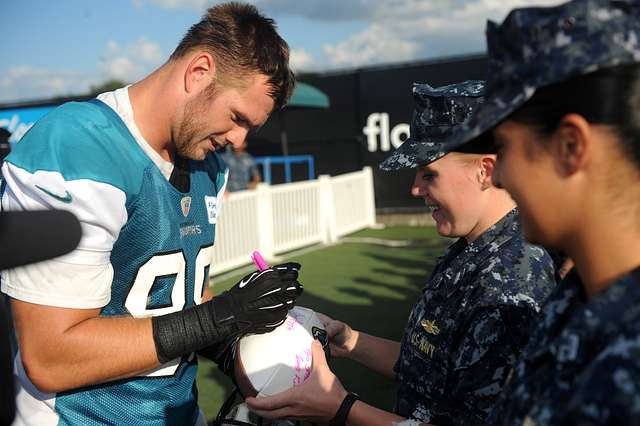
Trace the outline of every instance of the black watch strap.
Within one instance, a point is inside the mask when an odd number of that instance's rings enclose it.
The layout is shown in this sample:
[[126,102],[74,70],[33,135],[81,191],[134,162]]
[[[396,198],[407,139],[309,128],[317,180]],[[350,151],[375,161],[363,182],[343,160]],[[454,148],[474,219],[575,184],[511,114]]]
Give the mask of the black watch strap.
[[345,397],[336,413],[334,417],[329,423],[330,426],[345,426],[347,418],[352,406],[356,401],[360,399],[359,395],[350,391]]

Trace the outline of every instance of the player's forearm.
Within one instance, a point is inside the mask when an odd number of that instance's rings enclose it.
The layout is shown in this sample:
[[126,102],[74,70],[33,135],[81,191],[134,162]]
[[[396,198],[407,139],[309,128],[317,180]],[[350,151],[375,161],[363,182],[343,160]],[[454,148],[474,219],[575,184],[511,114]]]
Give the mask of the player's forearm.
[[28,336],[20,336],[21,357],[30,380],[43,392],[58,392],[84,386],[111,381],[140,374],[159,365],[152,335],[150,319],[136,319],[129,317],[96,317],[81,321],[63,332],[37,343],[29,342]]
[[377,372],[389,378],[395,378],[395,374],[393,368],[399,356],[400,350],[400,346],[399,342],[374,336],[361,332],[357,332],[356,343],[353,350],[349,353],[349,358],[356,361]]

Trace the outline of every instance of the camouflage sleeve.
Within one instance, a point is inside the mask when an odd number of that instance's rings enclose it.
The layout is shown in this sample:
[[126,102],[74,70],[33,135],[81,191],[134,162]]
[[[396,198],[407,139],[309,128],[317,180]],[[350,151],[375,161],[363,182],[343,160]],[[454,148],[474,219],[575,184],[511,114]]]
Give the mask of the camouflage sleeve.
[[450,377],[448,395],[456,406],[465,407],[454,420],[455,424],[483,424],[495,404],[505,382],[528,339],[528,328],[537,314],[534,309],[509,305],[492,307],[479,307],[473,311],[464,329],[466,333],[461,336],[453,360],[453,372]]
[[602,352],[581,376],[576,384],[576,390],[563,413],[556,416],[561,420],[556,424],[569,425],[640,424],[640,335],[630,339],[621,338]]

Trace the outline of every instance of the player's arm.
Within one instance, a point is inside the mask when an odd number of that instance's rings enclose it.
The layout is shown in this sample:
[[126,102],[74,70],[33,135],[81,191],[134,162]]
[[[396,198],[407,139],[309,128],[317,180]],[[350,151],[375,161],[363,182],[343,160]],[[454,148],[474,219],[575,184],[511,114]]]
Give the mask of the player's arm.
[[392,379],[396,377],[394,370],[394,366],[399,357],[400,351],[400,343],[387,339],[370,335],[353,329],[345,323],[340,321],[334,320],[325,315],[318,313],[319,317],[325,326],[330,340],[330,344],[331,354],[337,357],[349,358],[362,364],[376,372]]
[[202,303],[210,301],[214,296],[212,291],[211,291],[209,286],[206,286],[204,290],[202,299]]
[[[237,335],[270,331],[284,320],[287,312],[302,291],[297,279],[298,264],[283,265],[244,277],[241,283],[210,301],[188,309],[144,319],[97,316],[110,299],[113,270],[109,262],[111,250],[127,217],[124,192],[115,186],[86,179],[66,181],[61,173],[33,172],[5,162],[1,169],[7,186],[2,198],[2,208],[9,210],[32,210],[52,208],[66,208],[77,216],[83,226],[83,237],[77,249],[62,260],[53,260],[3,272],[2,291],[14,299],[16,322],[23,364],[34,384],[43,391],[52,392],[128,377],[176,359],[210,345]],[[58,194],[75,194],[66,198]]]
[[71,309],[24,302],[16,299],[12,301],[22,361],[29,378],[40,391],[52,393],[136,375],[211,345],[226,341],[247,333],[262,333],[272,330],[283,322],[289,309],[301,291],[297,278],[298,264],[284,264],[245,276],[236,286],[205,303],[185,310],[150,318],[116,317],[99,317],[100,309]]
[[98,317],[101,309],[74,309],[40,305],[13,299],[11,302],[23,366],[32,383],[42,392],[51,393],[136,375],[158,366],[159,364],[154,343],[150,318],[142,319],[135,319],[131,317],[116,317],[110,318]]
[[[38,389],[44,392],[57,392],[91,384],[104,382],[137,375],[154,368],[160,365],[152,335],[151,318],[137,319],[130,317],[99,318],[100,309],[78,309],[62,308],[25,302],[13,298],[11,303],[20,347],[22,362],[30,379]],[[203,303],[208,301],[213,297],[208,287],[204,292]]]

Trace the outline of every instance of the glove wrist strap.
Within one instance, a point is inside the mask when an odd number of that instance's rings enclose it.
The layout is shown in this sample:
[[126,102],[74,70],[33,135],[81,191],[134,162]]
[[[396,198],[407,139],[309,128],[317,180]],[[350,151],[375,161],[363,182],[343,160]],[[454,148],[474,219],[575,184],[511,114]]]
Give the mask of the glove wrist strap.
[[233,297],[229,292],[225,292],[213,298],[211,302],[213,309],[213,318],[216,325],[221,325],[229,322],[235,320],[234,302]]
[[213,318],[217,315],[212,311],[215,307],[211,301],[185,310],[165,315],[157,316],[152,318],[152,326],[153,336],[157,357],[161,364],[176,358],[189,354],[205,347],[237,335],[238,329],[235,321],[217,322]]

